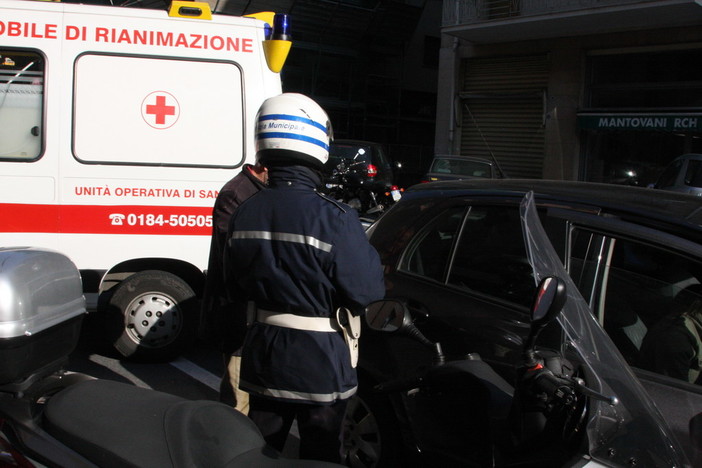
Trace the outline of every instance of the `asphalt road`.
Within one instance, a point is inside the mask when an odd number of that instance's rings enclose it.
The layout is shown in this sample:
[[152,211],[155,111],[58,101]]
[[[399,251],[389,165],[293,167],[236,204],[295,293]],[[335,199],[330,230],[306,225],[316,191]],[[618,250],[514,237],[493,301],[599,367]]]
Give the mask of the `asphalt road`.
[[223,370],[223,361],[221,356],[215,349],[199,344],[191,348],[181,357],[174,361],[165,363],[139,363],[121,359],[117,352],[105,341],[100,332],[99,316],[88,315],[84,321],[78,346],[69,358],[68,370],[87,374],[97,378],[129,382],[137,386],[162,391],[191,399],[217,400],[220,376]]

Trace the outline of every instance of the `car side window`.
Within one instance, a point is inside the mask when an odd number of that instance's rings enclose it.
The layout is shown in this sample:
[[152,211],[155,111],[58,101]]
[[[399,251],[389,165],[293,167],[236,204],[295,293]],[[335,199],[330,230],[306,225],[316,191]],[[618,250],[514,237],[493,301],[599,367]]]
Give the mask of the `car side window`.
[[443,212],[426,225],[415,237],[410,244],[400,263],[399,269],[438,281],[444,282],[451,251],[466,209],[463,205],[451,208]]
[[448,283],[472,291],[488,295],[522,305],[528,306],[531,302],[535,285],[532,269],[527,258],[521,228],[518,207],[496,206],[484,207],[473,206],[467,216],[451,267]]
[[[589,298],[591,306],[607,333],[630,365],[689,382],[700,383],[699,377],[702,364],[702,264],[694,260],[652,245],[626,239],[606,237],[594,234],[584,235],[580,231],[580,240],[588,238],[589,242],[573,243],[573,256],[601,260],[597,274],[601,285],[599,293]],[[573,264],[595,269],[595,262],[586,261]],[[590,250],[589,255],[582,252],[586,245]]]

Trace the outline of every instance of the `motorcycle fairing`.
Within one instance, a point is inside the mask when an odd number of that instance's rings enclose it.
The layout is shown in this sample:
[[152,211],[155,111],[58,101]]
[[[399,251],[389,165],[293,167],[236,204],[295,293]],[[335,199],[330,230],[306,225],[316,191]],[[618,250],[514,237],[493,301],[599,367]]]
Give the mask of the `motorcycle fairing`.
[[562,353],[584,372],[585,384],[591,389],[618,400],[616,405],[590,396],[590,407],[587,428],[589,456],[607,465],[631,466],[634,462],[637,466],[674,467],[690,466],[682,449],[674,438],[658,410],[615,346],[600,326],[565,269],[542,227],[535,206],[533,191],[525,195],[520,207],[521,222],[528,257],[534,271],[535,284],[547,276],[557,276],[566,282],[567,299],[562,312],[557,319],[563,331]]

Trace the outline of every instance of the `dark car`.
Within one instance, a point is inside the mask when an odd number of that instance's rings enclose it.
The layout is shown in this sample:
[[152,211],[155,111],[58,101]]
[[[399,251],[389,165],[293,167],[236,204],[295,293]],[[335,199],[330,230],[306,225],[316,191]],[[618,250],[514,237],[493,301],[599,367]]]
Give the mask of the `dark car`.
[[422,182],[429,182],[445,180],[457,180],[479,178],[485,178],[492,179],[505,177],[501,168],[492,160],[474,157],[460,156],[447,156],[442,155],[435,156],[427,173],[422,179]]
[[382,144],[367,141],[346,139],[336,139],[331,142],[329,150],[329,159],[324,168],[325,176],[330,177],[342,164],[347,168],[351,167],[351,172],[357,176],[357,183],[366,185],[378,190],[385,190],[393,184],[393,171],[391,163]]
[[400,189],[392,184],[394,178],[392,167],[382,145],[377,143],[358,140],[335,140],[330,144],[329,159],[323,169],[325,193],[337,200],[347,204],[356,210],[363,216],[367,215],[375,218],[393,204],[400,196]]
[[[604,335],[606,341],[590,354],[620,376],[633,382],[630,390],[618,392],[622,400],[640,391],[642,401],[650,401],[651,408],[633,416],[631,426],[621,425],[621,448],[609,447],[613,466],[623,465],[622,455],[635,463],[649,449],[648,457],[663,457],[651,466],[668,466],[664,454],[653,449],[655,434],[634,435],[641,418],[664,416],[654,433],[666,435],[677,441],[693,466],[702,466],[699,433],[702,405],[700,330],[693,323],[702,313],[702,206],[697,198],[687,195],[618,185],[557,181],[504,179],[443,182],[416,185],[369,230],[370,241],[378,251],[386,272],[387,298],[404,302],[418,328],[429,341],[440,343],[446,356],[479,356],[509,382],[513,382],[529,328],[528,311],[535,291],[534,262],[544,245],[528,245],[530,234],[519,227],[524,218],[519,206],[527,193],[533,192],[537,214],[555,251],[584,299],[590,329],[584,336]],[[480,435],[478,430],[469,428],[471,415],[461,413],[462,403],[451,390],[436,391],[422,401],[420,391],[377,392],[377,388],[415,377],[435,363],[436,352],[404,336],[386,334],[365,329],[361,339],[360,388],[353,407],[366,407],[378,433],[373,450],[379,465],[397,463],[397,455],[409,451],[428,466],[470,465],[465,434]],[[685,368],[666,346],[680,349],[684,343],[690,346]],[[567,333],[568,326],[577,331],[583,324],[565,323],[568,346],[578,349],[578,341]],[[589,425],[590,449],[608,452],[598,441]],[[583,412],[583,418],[594,423],[597,415]],[[620,415],[629,411],[623,402]],[[676,324],[675,335],[667,335]]]

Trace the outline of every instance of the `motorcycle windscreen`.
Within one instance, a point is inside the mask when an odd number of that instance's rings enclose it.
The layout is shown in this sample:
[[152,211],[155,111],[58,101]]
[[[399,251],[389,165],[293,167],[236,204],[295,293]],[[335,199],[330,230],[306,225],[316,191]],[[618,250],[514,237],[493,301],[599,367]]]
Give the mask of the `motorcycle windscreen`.
[[590,396],[587,429],[590,456],[607,464],[612,463],[628,467],[630,460],[636,460],[637,466],[689,466],[682,449],[672,436],[669,428],[629,366],[596,320],[589,307],[565,269],[542,227],[534,204],[533,193],[529,192],[522,201],[520,211],[525,244],[536,282],[548,276],[557,276],[566,282],[567,300],[558,321],[563,331],[562,353],[581,370],[587,387],[609,397],[615,397],[618,401],[616,405]]

